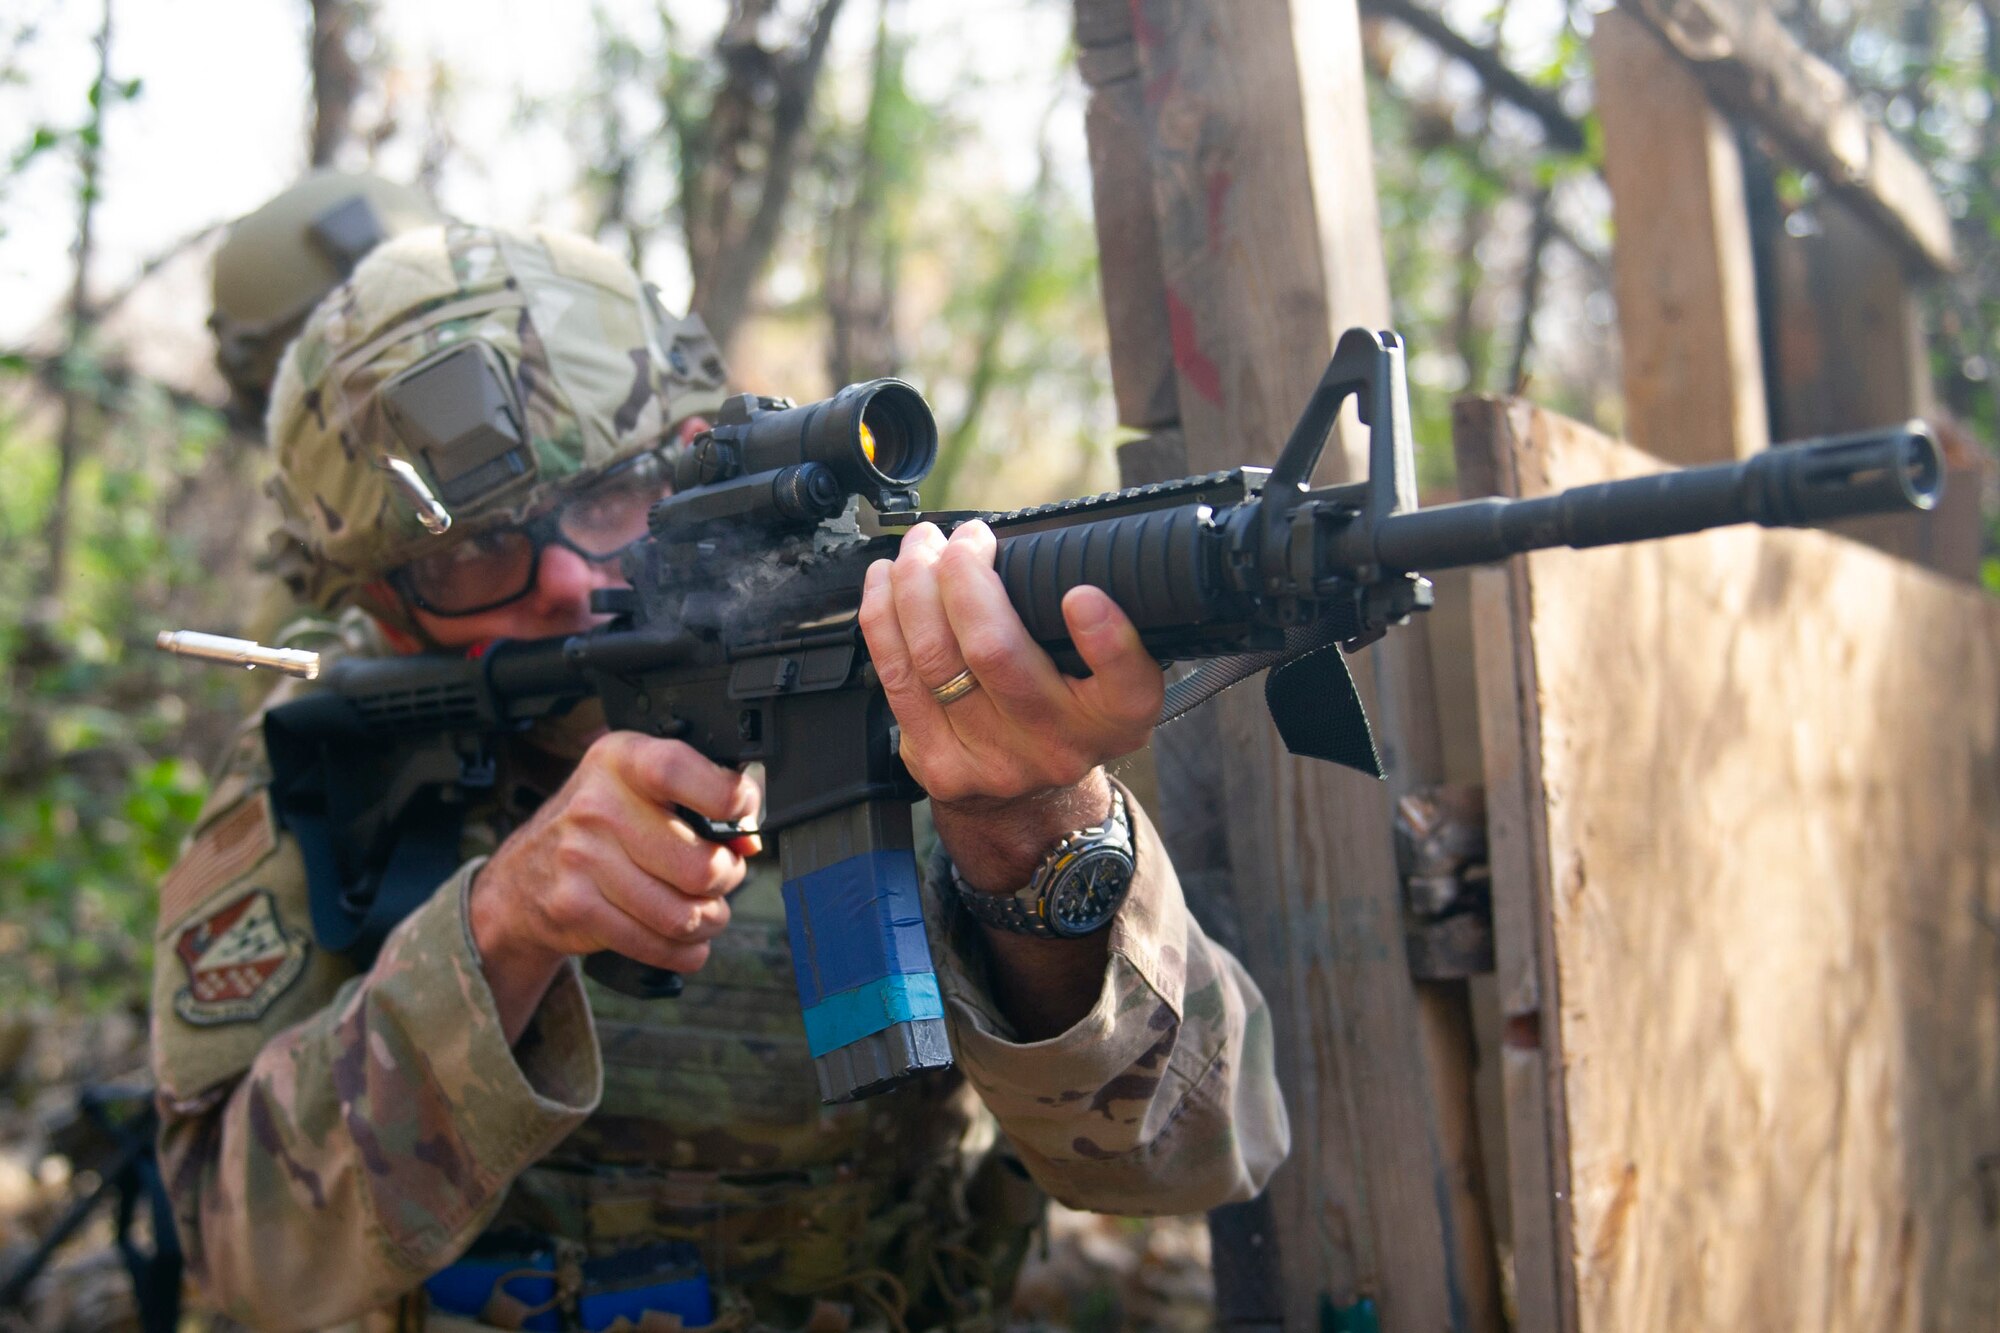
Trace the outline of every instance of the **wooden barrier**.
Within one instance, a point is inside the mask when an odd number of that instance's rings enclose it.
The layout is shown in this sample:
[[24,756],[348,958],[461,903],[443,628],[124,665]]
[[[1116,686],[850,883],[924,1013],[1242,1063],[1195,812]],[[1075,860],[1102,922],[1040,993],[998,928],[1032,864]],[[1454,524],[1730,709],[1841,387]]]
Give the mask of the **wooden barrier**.
[[[1637,547],[1540,553],[1474,576],[1474,611],[1504,1042],[1516,1288],[1522,1329],[1990,1328],[2000,1304],[2000,606],[1969,589],[1835,535],[1737,529]],[[1653,457],[1525,404],[1483,399],[1461,405],[1456,439],[1462,476],[1499,494],[1529,495],[1656,469]]]

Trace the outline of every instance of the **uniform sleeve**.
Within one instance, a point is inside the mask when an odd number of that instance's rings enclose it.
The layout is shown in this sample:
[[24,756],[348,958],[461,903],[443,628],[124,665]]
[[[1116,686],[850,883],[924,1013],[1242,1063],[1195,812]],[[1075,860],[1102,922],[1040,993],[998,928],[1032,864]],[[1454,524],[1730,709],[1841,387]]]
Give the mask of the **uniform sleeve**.
[[296,844],[272,826],[262,791],[231,777],[217,787],[231,809],[204,824],[163,886],[153,1005],[162,1176],[172,1197],[191,1273],[217,1310],[256,1328],[321,1328],[387,1302],[454,1260],[497,1208],[514,1176],[545,1153],[591,1111],[601,1090],[601,1067],[589,1010],[573,966],[564,969],[517,1045],[508,1044],[467,925],[466,894],[481,861],[470,861],[391,933],[371,970],[359,975],[312,944],[302,862]]
[[1146,815],[1128,793],[1138,866],[1126,901],[1110,928],[1110,959],[1096,1006],[1070,1030],[1041,1042],[1018,1042],[985,983],[983,955],[969,920],[958,933],[940,929],[937,965],[955,1057],[1042,1188],[1070,1207],[1127,1214],[1186,1214],[1254,1196],[1289,1151],[1289,1129],[1274,1073],[1270,1019],[1262,995],[1235,958],[1204,935],[1185,906],[1177,878]]

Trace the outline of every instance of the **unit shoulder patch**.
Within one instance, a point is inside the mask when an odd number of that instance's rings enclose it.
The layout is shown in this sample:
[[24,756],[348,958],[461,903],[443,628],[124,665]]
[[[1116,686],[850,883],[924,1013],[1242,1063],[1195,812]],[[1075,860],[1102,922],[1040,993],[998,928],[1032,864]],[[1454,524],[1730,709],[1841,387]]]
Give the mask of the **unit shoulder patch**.
[[196,838],[160,883],[159,920],[169,930],[198,906],[204,896],[245,875],[275,848],[277,842],[270,796],[260,790],[202,828]]
[[189,982],[174,997],[174,1011],[189,1024],[205,1026],[256,1021],[303,974],[310,945],[305,935],[284,926],[271,891],[259,888],[235,898],[187,925],[175,937],[173,949],[186,971]]

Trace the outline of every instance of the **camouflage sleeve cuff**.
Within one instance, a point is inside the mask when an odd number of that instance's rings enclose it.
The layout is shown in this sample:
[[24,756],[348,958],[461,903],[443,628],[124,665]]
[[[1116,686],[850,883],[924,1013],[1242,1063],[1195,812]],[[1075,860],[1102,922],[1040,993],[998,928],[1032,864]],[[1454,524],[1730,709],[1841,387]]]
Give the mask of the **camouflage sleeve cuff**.
[[1177,878],[1144,811],[1132,804],[1137,871],[1129,896],[1110,928],[1108,966],[1093,1009],[1067,1031],[1043,1042],[1020,1043],[999,1013],[980,967],[981,952],[971,940],[949,937],[937,960],[955,1058],[1038,1183],[1053,1196],[1074,1207],[1133,1214],[1196,1212],[1255,1193],[1286,1153],[1289,1135],[1272,1065],[1268,1014],[1253,983],[1234,959],[1204,936],[1187,911]]
[[[1148,1036],[1132,1051],[1106,1039],[1120,1029],[1120,1014],[1131,1005],[1120,997],[1143,989],[1178,1017],[1184,992],[1188,918],[1174,871],[1145,812],[1128,790],[1118,783],[1125,795],[1134,835],[1136,870],[1126,900],[1108,928],[1110,957],[1096,1006],[1067,1032],[1041,1042],[1022,1043],[994,997],[976,930],[960,916],[951,923],[959,929],[932,929],[932,939],[942,942],[935,961],[954,1047],[968,1069],[987,1067],[1015,1087],[1053,1083],[1067,1089],[1085,1085],[1070,1080],[1088,1075],[1075,1062],[1114,1072],[1153,1039]],[[1143,1025],[1129,1037],[1138,1038],[1146,1031]]]
[[[563,1134],[595,1109],[602,1092],[603,1068],[592,1016],[575,959],[564,964],[518,1040],[510,1047],[469,925],[470,884],[486,858],[469,861],[433,901],[449,900],[463,963],[475,983],[462,988],[475,1010],[465,1027],[474,1035],[469,1054],[473,1068],[513,1073],[500,1090],[516,1113],[561,1122]],[[506,1111],[496,1106],[492,1111],[496,1120]]]
[[[405,1160],[369,1193],[376,1225],[411,1272],[427,1273],[459,1251],[484,1224],[516,1176],[547,1153],[594,1109],[602,1088],[602,1067],[589,1010],[573,965],[564,967],[518,1042],[510,1046],[471,934],[467,914],[468,886],[485,859],[471,860],[389,935],[362,988],[335,1015],[339,1048],[365,1067],[342,1098],[355,1139],[382,1138],[384,1125],[421,1126],[430,1153],[423,1163]],[[426,1209],[381,1207],[390,1197],[427,1199]]]

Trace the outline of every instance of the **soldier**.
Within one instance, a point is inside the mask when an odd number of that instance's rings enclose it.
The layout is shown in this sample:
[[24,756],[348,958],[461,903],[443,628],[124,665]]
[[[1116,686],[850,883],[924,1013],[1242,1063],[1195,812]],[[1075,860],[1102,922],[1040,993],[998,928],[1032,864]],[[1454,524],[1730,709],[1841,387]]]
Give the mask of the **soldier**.
[[[674,1329],[993,1328],[1041,1204],[1027,1178],[1075,1207],[1131,1213],[1191,1212],[1255,1193],[1288,1147],[1264,1003],[1238,964],[1199,931],[1145,814],[1099,765],[1145,742],[1162,684],[1123,613],[1093,588],[1072,592],[1064,611],[1093,676],[1068,679],[1029,641],[992,571],[993,535],[976,523],[945,537],[923,524],[869,574],[861,624],[951,865],[925,896],[957,1069],[848,1106],[820,1106],[790,968],[776,873],[751,842],[707,844],[673,810],[727,821],[756,811],[755,785],[676,741],[612,732],[577,713],[520,736],[458,848],[461,861],[367,960],[329,953],[310,937],[306,868],[297,842],[274,822],[260,731],[244,729],[182,859],[162,884],[153,1000],[163,1168],[195,1279],[224,1314],[256,1327]],[[722,400],[722,366],[698,319],[673,320],[621,259],[573,235],[450,226],[388,240],[314,314],[281,365],[270,420],[292,590],[332,615],[323,644],[338,651],[467,650],[495,637],[544,637],[590,626],[589,592],[620,580],[613,553],[644,532],[646,507],[665,491],[658,448],[695,431]],[[1125,848],[1133,867],[1103,927],[1073,939],[1018,934],[1005,901],[1046,891],[1064,837]],[[446,361],[477,378],[493,416],[458,442],[413,438],[409,386]],[[637,1002],[587,982],[574,959],[605,948],[695,976],[677,1002]],[[426,533],[391,460],[416,465],[456,518],[445,538]]]
[[231,226],[213,261],[211,330],[216,340],[216,363],[231,391],[231,416],[261,436],[271,386],[282,353],[316,305],[382,240],[415,228],[441,224],[445,217],[417,190],[366,174],[322,170],[313,172]]

